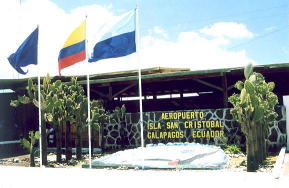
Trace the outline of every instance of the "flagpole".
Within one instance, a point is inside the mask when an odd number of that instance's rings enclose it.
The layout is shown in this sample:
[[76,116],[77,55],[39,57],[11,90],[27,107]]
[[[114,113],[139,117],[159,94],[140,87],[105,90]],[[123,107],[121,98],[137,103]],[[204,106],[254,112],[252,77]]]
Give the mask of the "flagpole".
[[[21,35],[22,31],[21,33],[22,27],[22,22],[21,24],[22,19],[21,18],[22,14],[21,16],[22,12],[22,2],[23,1],[19,0],[19,9],[20,7],[18,17],[19,24],[18,25],[19,29],[18,27],[18,31]],[[17,79],[19,79],[19,75],[20,75],[17,71]]]
[[[39,86],[41,86],[40,77],[40,64],[38,64],[38,107],[39,123],[39,135],[40,135],[39,139],[39,143],[40,157],[40,167],[44,167],[42,165],[42,135],[41,137],[42,133],[41,128],[42,124],[41,109],[41,90],[40,92],[41,87]],[[38,28],[39,30],[39,26],[37,26]],[[39,36],[39,32],[38,30],[38,34]],[[37,47],[38,48],[39,44]],[[38,56],[37,57],[38,59]],[[37,61],[38,63],[38,60]]]
[[88,110],[88,131],[89,147],[89,168],[92,168],[92,157],[91,146],[92,148],[91,143],[91,121],[90,117],[91,119],[90,114],[90,87],[89,74],[87,74],[87,94]]
[[[90,105],[90,83],[89,72],[87,72],[87,94],[88,110],[87,108],[88,112],[88,138],[89,142],[88,140],[89,146],[89,168],[92,168],[92,154],[91,150],[92,146],[91,141],[91,122]],[[88,48],[87,31],[87,14],[85,20],[86,20],[85,24],[86,22],[85,29],[86,29],[85,32],[86,38],[85,36],[86,40],[86,59],[88,59]]]
[[135,18],[136,36],[135,35],[136,43],[136,51],[138,66],[138,73],[139,97],[139,103],[140,119],[141,137],[141,147],[144,147],[144,136],[143,131],[144,133],[143,126],[143,113],[142,96],[142,89],[141,72],[141,66],[139,54],[139,46],[140,42],[139,37],[139,11],[137,6],[135,9]]
[[38,106],[39,123],[39,135],[40,135],[39,139],[39,143],[40,157],[40,167],[42,167],[42,141],[41,122],[42,121],[41,114],[41,100],[40,83],[41,85],[40,78],[40,68],[38,68],[38,104],[39,108]]

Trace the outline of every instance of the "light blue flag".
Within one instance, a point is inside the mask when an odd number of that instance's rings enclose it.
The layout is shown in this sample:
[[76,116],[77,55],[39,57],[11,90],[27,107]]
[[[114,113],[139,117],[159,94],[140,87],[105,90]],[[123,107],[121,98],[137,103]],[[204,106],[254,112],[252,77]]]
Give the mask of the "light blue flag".
[[115,58],[125,56],[130,54],[136,52],[135,33],[135,10],[128,12],[119,17],[118,21],[117,19],[113,24],[108,25],[104,27],[105,33],[102,37],[100,41],[95,44],[91,56],[88,61],[91,62],[95,62],[99,60],[110,58]]

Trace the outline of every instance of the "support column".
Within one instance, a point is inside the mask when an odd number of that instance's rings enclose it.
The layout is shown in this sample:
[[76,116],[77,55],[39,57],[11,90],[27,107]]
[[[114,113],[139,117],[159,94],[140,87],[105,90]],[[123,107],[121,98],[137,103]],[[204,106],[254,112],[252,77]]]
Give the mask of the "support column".
[[109,110],[113,110],[114,109],[113,104],[113,93],[111,84],[109,84],[108,87],[108,108]]
[[113,99],[112,91],[112,87],[109,83],[108,90],[109,90],[108,93],[109,101],[112,101]]
[[285,106],[286,110],[286,126],[287,142],[287,146],[286,144],[287,148],[287,152],[289,148],[289,96],[283,96],[283,105]]
[[223,99],[224,107],[227,108],[228,108],[228,93],[227,78],[226,73],[223,73],[222,78],[223,95]]

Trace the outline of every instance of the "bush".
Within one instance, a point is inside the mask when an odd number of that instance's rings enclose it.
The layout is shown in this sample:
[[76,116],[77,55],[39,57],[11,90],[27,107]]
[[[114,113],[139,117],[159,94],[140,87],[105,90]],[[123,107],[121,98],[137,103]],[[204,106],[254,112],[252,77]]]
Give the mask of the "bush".
[[224,151],[228,152],[232,154],[241,154],[242,152],[240,148],[236,145],[231,145],[227,146],[224,150]]

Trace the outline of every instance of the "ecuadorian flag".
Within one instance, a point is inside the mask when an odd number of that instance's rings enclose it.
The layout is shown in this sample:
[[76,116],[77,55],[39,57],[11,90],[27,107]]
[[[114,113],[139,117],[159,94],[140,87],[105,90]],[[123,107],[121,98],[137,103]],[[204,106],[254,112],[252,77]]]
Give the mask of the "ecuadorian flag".
[[83,21],[70,35],[66,41],[64,45],[59,54],[58,61],[59,71],[59,75],[61,71],[61,70],[78,62],[82,61],[86,59],[86,50],[85,45],[86,47],[86,21]]

